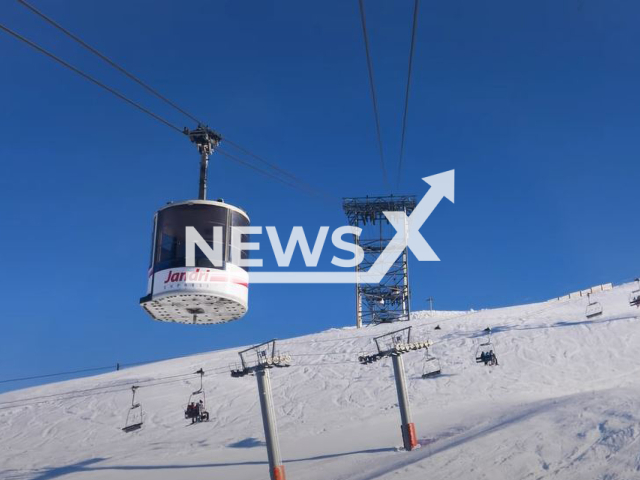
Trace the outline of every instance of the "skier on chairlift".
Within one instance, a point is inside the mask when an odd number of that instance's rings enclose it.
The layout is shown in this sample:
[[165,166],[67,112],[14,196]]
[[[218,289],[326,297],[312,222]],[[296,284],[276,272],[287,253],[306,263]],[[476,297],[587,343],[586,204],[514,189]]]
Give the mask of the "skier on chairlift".
[[486,360],[485,364],[488,363],[492,365],[498,365],[498,361],[497,358],[494,353],[493,350],[490,350],[486,355]]
[[193,408],[192,412],[193,416],[192,419],[192,423],[195,423],[198,419],[200,415],[200,410],[201,406],[200,403],[195,403],[197,404],[193,404]]

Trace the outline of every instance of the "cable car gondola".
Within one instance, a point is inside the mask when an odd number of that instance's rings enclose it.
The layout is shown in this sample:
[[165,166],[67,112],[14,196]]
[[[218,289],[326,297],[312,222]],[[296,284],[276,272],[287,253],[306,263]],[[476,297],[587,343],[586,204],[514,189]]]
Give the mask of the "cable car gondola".
[[206,398],[203,386],[203,378],[204,372],[202,368],[195,373],[200,375],[200,388],[192,393],[189,397],[185,411],[185,419],[191,419],[191,424],[207,421],[209,420],[209,414],[206,408]]
[[427,347],[425,357],[425,365],[424,363],[422,378],[433,378],[439,376],[441,373],[441,364],[439,359],[431,354]]
[[[198,147],[201,159],[199,199],[169,204],[156,212],[153,225],[152,252],[148,274],[147,295],[139,300],[141,305],[154,320],[169,322],[200,324],[213,324],[226,322],[240,318],[248,311],[248,271],[237,264],[246,257],[246,251],[238,251],[232,248],[232,232],[235,227],[249,227],[250,221],[246,212],[221,200],[215,201],[206,200],[206,178],[208,157],[221,140],[220,136],[206,127],[201,126],[194,131],[185,131]],[[186,247],[187,231],[201,242],[193,253],[193,266],[187,268],[187,254]],[[219,254],[214,263],[204,254],[200,245]],[[243,242],[248,242],[248,235],[242,234],[239,239]]]
[[640,308],[640,279],[636,279],[636,289],[635,289],[630,293],[629,298],[629,302],[630,306],[635,306]]
[[590,296],[592,294],[588,293],[588,304],[586,308],[585,314],[586,318],[591,318],[599,316],[603,313],[603,308],[600,302],[596,301],[592,302]]
[[132,406],[128,409],[124,427],[121,429],[126,433],[132,432],[138,430],[142,427],[143,423],[143,414],[142,407],[140,403],[135,403],[136,390],[140,387],[136,386],[132,386]]

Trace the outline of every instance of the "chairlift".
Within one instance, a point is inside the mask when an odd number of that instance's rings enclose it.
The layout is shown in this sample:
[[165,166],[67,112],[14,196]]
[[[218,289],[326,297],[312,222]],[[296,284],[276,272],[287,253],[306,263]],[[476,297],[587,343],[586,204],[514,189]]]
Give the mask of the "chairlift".
[[597,300],[592,302],[590,296],[590,292],[588,295],[588,304],[586,308],[585,315],[587,318],[591,318],[599,316],[603,313],[603,308],[601,304]]
[[630,306],[635,306],[640,308],[640,280],[638,277],[636,280],[636,289],[635,289],[630,293],[629,298],[629,302]]
[[203,386],[203,380],[204,372],[202,368],[194,373],[200,375],[200,388],[192,393],[189,397],[185,411],[185,419],[191,419],[192,423],[198,423],[209,420],[209,414],[206,408],[206,398]]
[[439,376],[441,373],[441,363],[439,359],[431,354],[427,347],[425,357],[425,362],[423,371],[422,378],[433,378]]
[[[487,366],[493,366],[498,365],[498,363],[495,346],[491,340],[490,335],[486,342],[480,343],[476,351],[476,363],[481,363]],[[488,327],[484,331],[490,332],[490,328]]]
[[141,403],[135,403],[136,390],[140,387],[136,386],[132,386],[132,405],[128,410],[125,422],[125,426],[121,429],[126,433],[132,432],[138,430],[142,427],[143,423],[143,412],[142,408]]

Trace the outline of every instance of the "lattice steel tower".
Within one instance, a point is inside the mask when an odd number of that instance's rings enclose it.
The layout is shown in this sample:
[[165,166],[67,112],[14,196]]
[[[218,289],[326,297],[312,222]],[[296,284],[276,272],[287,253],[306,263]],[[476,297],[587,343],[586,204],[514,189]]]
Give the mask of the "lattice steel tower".
[[392,196],[347,198],[343,198],[343,208],[351,225],[362,229],[361,235],[355,238],[356,243],[364,250],[364,259],[356,268],[357,283],[356,288],[356,325],[359,329],[364,324],[376,324],[410,320],[410,296],[408,270],[408,252],[406,247],[379,284],[361,284],[359,272],[367,272],[397,232],[382,213],[385,211],[404,211],[408,216],[416,206],[415,196]]

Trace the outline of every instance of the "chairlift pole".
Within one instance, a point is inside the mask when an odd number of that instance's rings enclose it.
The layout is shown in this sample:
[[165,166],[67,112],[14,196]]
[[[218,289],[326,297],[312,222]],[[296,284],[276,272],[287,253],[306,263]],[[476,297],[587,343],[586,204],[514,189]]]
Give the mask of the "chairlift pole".
[[423,341],[413,342],[410,335],[411,327],[407,327],[402,329],[379,336],[373,339],[376,346],[377,352],[373,354],[359,354],[358,361],[364,365],[372,364],[386,357],[392,357],[396,387],[401,418],[401,430],[404,449],[410,451],[416,448],[418,444],[415,426],[412,420],[406,383],[406,379],[402,355],[416,350],[427,349],[431,345],[431,341]]
[[403,297],[403,314],[406,315],[406,320],[411,321],[410,298],[409,276],[408,269],[408,247],[405,248],[402,254],[403,258],[403,280],[404,282],[402,299]]
[[[231,373],[232,377],[243,377],[247,375],[255,375],[257,379],[259,397],[269,463],[270,480],[286,480],[285,471],[281,456],[275,414],[269,369],[273,368],[290,366],[291,355],[277,353],[275,345],[276,339],[262,344],[254,346],[239,352],[241,363],[237,368],[232,368]],[[248,359],[255,354],[258,362],[254,363]]]
[[[356,328],[362,328],[362,298],[360,288],[360,264],[355,266],[356,282],[355,288],[356,292]],[[359,235],[354,235],[354,240],[356,248],[360,247],[359,246]]]
[[271,480],[285,480],[285,474],[284,467],[281,456],[277,427],[275,420],[275,413],[272,394],[271,383],[269,369],[257,369],[256,374],[265,436],[270,472],[270,476]]
[[411,451],[418,445],[415,426],[412,420],[407,390],[406,383],[406,377],[402,355],[398,354],[392,356],[395,380],[398,398],[398,402],[401,418],[401,428],[404,447],[406,451]]
[[200,387],[199,391],[203,391],[203,377],[205,372],[204,372],[203,368],[201,368],[197,371],[193,373],[200,375]]

